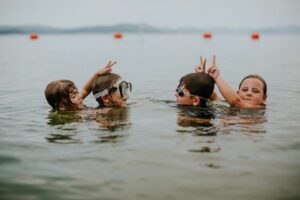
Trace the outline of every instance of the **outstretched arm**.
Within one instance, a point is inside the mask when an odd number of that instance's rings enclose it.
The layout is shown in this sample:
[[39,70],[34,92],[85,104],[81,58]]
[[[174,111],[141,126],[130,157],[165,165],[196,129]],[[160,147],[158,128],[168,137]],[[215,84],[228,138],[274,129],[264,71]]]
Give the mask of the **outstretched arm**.
[[109,61],[109,63],[104,67],[95,73],[86,83],[83,88],[81,92],[82,99],[84,99],[88,96],[91,91],[92,88],[91,87],[93,82],[97,77],[101,75],[110,73],[112,70],[112,66],[117,63],[116,61],[112,62],[113,61]]
[[[200,62],[195,68],[195,72],[204,73],[206,73],[205,64],[206,66],[206,59],[203,60],[202,56],[200,56]],[[216,92],[214,90],[210,97],[211,100],[221,100],[222,98],[218,96]],[[215,55],[213,58],[213,65],[215,65]]]
[[224,98],[231,106],[236,107],[249,107],[245,103],[237,93],[237,92],[233,90],[225,80],[220,76],[220,72],[216,65],[215,64],[215,57],[214,55],[212,66],[208,69],[208,73],[215,81],[219,89],[219,90]]

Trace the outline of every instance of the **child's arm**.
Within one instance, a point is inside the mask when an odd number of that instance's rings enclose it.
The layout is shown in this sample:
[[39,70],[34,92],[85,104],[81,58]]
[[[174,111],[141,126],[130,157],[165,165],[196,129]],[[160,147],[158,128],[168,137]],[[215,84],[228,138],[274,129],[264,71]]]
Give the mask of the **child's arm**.
[[[206,63],[206,59],[203,60],[202,56],[200,56],[200,62],[195,68],[195,72],[202,73],[206,73],[205,67]],[[221,100],[222,98],[218,96],[216,92],[214,90],[210,97],[211,100]],[[213,62],[215,62],[215,56],[213,59]]]
[[80,93],[81,93],[82,99],[84,99],[88,96],[91,91],[92,88],[91,87],[93,82],[98,76],[109,73],[112,71],[112,67],[115,63],[116,65],[116,61],[112,62],[113,61],[109,61],[109,63],[104,67],[98,71],[87,81],[82,90]]
[[229,104],[234,107],[250,107],[250,105],[241,99],[241,98],[237,93],[237,92],[233,90],[225,80],[220,76],[220,72],[216,65],[215,64],[215,56],[213,56],[213,61],[212,66],[208,69],[208,73],[215,81],[222,95]]
[[217,94],[214,90],[210,97],[210,100],[221,100],[223,99],[219,96]]

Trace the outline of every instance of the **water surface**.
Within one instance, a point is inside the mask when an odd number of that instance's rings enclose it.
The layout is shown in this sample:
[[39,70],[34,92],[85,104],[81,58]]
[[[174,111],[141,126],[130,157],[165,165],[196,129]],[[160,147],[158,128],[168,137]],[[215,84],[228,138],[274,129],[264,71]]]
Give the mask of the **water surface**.
[[[165,34],[161,35],[127,35],[121,40],[114,40],[112,35],[42,35],[38,41],[30,41],[27,36],[0,36],[0,179],[0,199],[200,199],[299,199],[300,173],[299,101],[300,95],[299,67],[300,35],[263,35],[260,41],[251,41],[247,35],[217,35],[211,40],[204,40],[198,35]],[[263,113],[254,111],[231,109],[223,102],[212,103],[216,114],[214,119],[204,122],[182,120],[183,111],[175,105],[174,91],[181,76],[191,72],[199,60],[199,55],[210,57],[213,53],[217,55],[217,63],[225,80],[236,90],[241,79],[247,74],[256,73],[264,77],[268,84],[268,95],[267,108]],[[107,115],[99,114],[91,116],[85,112],[62,114],[52,113],[44,97],[44,89],[50,81],[63,78],[73,80],[80,89],[89,77],[110,59],[119,61],[113,70],[125,79],[133,83],[133,92],[128,107],[112,111]],[[85,101],[86,105],[93,107],[97,105],[93,97],[89,96]]]

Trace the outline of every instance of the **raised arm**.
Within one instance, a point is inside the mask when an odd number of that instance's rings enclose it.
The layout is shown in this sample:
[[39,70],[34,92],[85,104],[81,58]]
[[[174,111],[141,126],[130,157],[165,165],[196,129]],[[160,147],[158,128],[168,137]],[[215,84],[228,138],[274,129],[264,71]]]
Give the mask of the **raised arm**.
[[224,98],[231,106],[236,107],[248,107],[249,105],[243,101],[236,91],[234,91],[226,81],[220,76],[220,72],[215,63],[215,57],[214,55],[212,66],[208,69],[208,73],[215,81],[219,89],[219,90]]
[[92,88],[91,87],[93,82],[98,76],[109,73],[112,71],[112,66],[118,62],[114,61],[114,62],[111,61],[110,60],[108,64],[98,71],[87,81],[82,90],[80,93],[81,93],[82,99],[84,99],[88,96],[91,91]]
[[[195,68],[195,72],[202,73],[206,73],[206,59],[203,60],[202,56],[200,56],[200,62]],[[210,97],[211,100],[221,100],[222,98],[218,96],[216,92],[214,90]],[[213,59],[213,64],[215,61],[215,56]]]

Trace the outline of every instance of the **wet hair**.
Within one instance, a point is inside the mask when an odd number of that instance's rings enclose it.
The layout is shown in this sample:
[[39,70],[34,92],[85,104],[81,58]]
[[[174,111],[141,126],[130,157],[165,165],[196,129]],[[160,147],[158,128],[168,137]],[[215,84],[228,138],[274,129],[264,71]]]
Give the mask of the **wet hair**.
[[70,91],[77,89],[75,85],[72,81],[68,80],[56,80],[58,81],[53,81],[47,85],[46,89],[45,90],[45,96],[48,103],[54,110],[59,110],[59,106],[62,105],[64,106],[65,110],[73,110],[76,108],[75,107],[70,98]]
[[264,79],[260,76],[256,74],[250,74],[243,78],[239,85],[239,90],[241,86],[244,81],[249,78],[254,78],[260,80],[263,84],[263,91],[265,96],[267,93],[267,85]]
[[[103,90],[111,88],[116,81],[121,78],[118,74],[112,73],[108,73],[110,74],[106,74],[98,76],[93,82],[92,85],[92,89],[93,95],[94,95],[99,92],[103,91]],[[98,102],[99,106],[100,107],[104,107],[104,105],[103,101],[101,97],[99,97],[95,100]]]
[[[205,73],[191,73],[184,76],[180,79],[178,87],[184,85],[186,89],[190,92],[191,95],[194,95],[202,97],[206,99],[210,99],[209,98],[213,92],[214,88],[214,84],[215,82],[213,78],[207,74]],[[205,107],[206,105],[206,101],[203,101],[202,99],[201,107]]]

